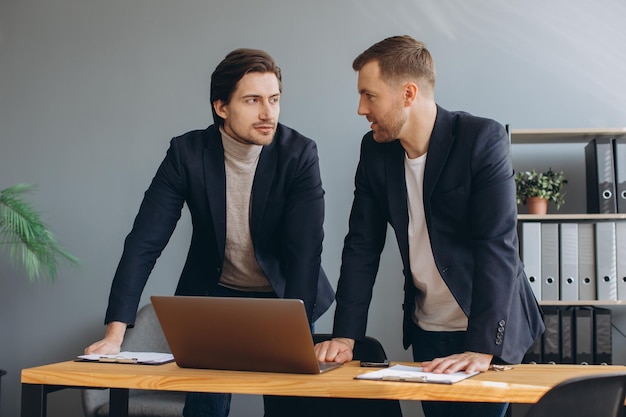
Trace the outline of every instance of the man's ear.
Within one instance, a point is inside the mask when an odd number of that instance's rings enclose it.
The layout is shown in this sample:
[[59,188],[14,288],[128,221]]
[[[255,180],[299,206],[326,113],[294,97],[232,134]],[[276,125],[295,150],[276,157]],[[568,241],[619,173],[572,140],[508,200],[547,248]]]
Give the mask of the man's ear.
[[404,102],[406,106],[410,106],[414,101],[419,93],[419,88],[416,83],[408,82],[403,85],[403,96]]
[[227,119],[227,116],[226,105],[222,100],[218,99],[213,102],[213,107],[217,115],[221,117],[223,119]]

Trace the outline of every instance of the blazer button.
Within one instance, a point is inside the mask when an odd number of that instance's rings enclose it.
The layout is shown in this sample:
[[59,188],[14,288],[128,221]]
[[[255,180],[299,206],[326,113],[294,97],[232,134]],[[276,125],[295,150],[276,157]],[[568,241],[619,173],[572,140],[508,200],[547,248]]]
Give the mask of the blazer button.
[[498,323],[499,326],[504,326],[506,322],[504,321],[506,320],[500,320]]

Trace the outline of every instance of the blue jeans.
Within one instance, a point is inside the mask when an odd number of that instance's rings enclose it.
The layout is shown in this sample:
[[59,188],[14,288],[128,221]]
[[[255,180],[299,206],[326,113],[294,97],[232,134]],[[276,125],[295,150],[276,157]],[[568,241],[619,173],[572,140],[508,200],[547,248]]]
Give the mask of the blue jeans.
[[[465,332],[431,332],[425,331],[413,324],[411,332],[411,338],[414,360],[417,362],[428,361],[436,358],[464,352],[464,346]],[[451,402],[426,401],[422,401],[422,407],[425,417],[503,417],[508,407],[508,403]]]
[[[183,417],[228,417],[232,395],[228,393],[187,393],[183,413]],[[276,298],[276,294],[272,292],[247,292],[234,290],[220,286],[218,286],[216,290],[212,292],[211,296],[222,297],[239,297],[262,298]],[[226,337],[223,335],[217,335],[217,337]]]

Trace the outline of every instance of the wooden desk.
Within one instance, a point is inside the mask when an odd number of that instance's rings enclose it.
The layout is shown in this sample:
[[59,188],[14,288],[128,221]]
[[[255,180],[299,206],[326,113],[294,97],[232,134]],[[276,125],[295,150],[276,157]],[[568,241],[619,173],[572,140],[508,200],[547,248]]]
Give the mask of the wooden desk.
[[22,417],[46,417],[46,394],[65,388],[111,388],[111,415],[128,416],[128,389],[139,389],[193,392],[227,392],[241,394],[267,394],[271,395],[416,400],[534,403],[553,386],[565,380],[584,375],[619,372],[626,372],[626,366],[536,365],[516,365],[509,371],[489,371],[452,385],[444,385],[398,382],[354,380],[359,373],[371,372],[373,368],[359,368],[358,362],[354,361],[339,368],[320,375],[308,375],[187,369],[183,369],[172,363],[157,366],[74,362],[64,362],[25,369],[21,372],[22,392]]

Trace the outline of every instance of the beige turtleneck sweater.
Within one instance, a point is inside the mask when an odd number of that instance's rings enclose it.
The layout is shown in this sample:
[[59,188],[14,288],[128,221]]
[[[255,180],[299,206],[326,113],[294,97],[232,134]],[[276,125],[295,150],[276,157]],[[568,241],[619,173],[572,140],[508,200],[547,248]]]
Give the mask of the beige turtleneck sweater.
[[268,280],[256,260],[250,229],[251,198],[253,180],[259,157],[263,147],[259,145],[248,145],[237,141],[226,134],[223,129],[220,129],[224,151],[226,182],[226,234],[225,257],[220,284],[229,288],[242,291],[250,291],[269,292],[273,290]]

